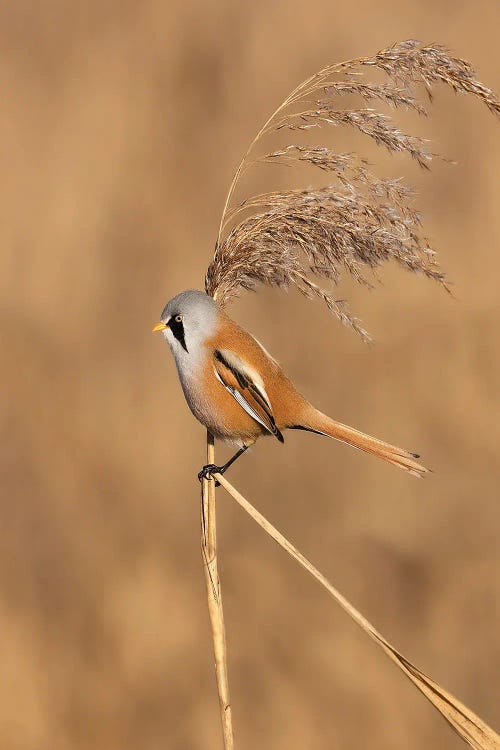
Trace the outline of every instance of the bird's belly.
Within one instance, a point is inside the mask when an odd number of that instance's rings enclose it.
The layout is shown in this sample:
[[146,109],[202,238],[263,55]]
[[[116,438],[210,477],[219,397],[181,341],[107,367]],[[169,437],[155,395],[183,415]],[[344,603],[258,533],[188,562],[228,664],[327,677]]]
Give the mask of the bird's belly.
[[213,374],[207,369],[204,378],[184,376],[180,378],[186,400],[191,411],[198,421],[202,423],[216,438],[238,443],[239,444],[253,442],[264,432],[261,425],[249,415],[245,411],[217,380]]

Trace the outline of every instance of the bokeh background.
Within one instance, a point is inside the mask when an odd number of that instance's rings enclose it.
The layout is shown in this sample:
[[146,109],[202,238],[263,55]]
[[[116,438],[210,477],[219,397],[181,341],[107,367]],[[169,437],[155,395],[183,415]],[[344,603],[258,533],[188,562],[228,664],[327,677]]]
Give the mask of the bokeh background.
[[[489,2],[362,0],[350,5],[325,0],[252,2],[157,0],[82,3],[17,0],[0,8],[1,314],[2,339],[0,585],[0,746],[6,750],[182,750],[220,748],[220,729],[199,545],[199,487],[195,476],[204,459],[204,432],[187,411],[167,347],[149,332],[166,300],[182,289],[202,286],[227,188],[237,161],[263,120],[297,82],[327,63],[370,53],[408,36],[445,43],[474,64],[482,80],[500,92],[498,45],[500,5]],[[319,408],[370,433],[420,451],[435,473],[422,483],[351,449],[302,433],[290,433],[285,446],[264,440],[231,471],[231,481],[287,534],[402,651],[498,729],[500,645],[498,636],[500,428],[498,416],[500,223],[498,208],[500,126],[481,104],[439,89],[430,120],[400,119],[432,139],[434,149],[458,160],[456,167],[439,163],[426,175],[404,157],[390,158],[351,133],[336,129],[326,135],[330,146],[361,151],[389,174],[404,175],[418,188],[427,228],[454,283],[455,300],[427,281],[390,267],[382,274],[383,286],[370,293],[347,283],[339,294],[347,296],[378,342],[369,349],[318,305],[275,291],[243,296],[232,314],[261,339]],[[219,498],[220,565],[227,621],[232,699],[238,749],[456,748],[461,743],[439,716],[332,601],[220,491]],[[249,177],[246,190],[267,189],[283,178],[273,169]],[[286,175],[290,184],[306,184],[316,177],[310,171]]]

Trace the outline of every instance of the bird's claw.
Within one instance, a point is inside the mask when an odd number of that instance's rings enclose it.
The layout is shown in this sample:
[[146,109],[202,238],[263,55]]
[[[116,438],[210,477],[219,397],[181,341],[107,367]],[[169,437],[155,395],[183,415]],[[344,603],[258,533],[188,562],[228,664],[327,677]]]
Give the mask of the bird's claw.
[[[218,466],[214,464],[208,464],[203,466],[202,470],[198,473],[198,478],[200,482],[204,479],[210,480],[213,479],[213,473],[223,473],[223,468]],[[220,486],[220,482],[216,481],[216,487]]]

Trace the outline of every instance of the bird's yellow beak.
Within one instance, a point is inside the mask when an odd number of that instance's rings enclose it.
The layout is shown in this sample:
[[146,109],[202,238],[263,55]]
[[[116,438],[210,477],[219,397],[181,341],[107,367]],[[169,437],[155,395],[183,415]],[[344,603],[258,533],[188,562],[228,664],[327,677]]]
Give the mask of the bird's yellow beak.
[[152,332],[155,332],[162,331],[168,328],[168,325],[163,322],[159,322],[153,327]]

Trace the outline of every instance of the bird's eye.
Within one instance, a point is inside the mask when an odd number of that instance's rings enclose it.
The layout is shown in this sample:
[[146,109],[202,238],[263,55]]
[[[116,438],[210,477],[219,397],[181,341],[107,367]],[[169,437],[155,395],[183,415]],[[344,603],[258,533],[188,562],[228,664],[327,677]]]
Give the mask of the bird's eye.
[[178,314],[179,315],[176,315],[174,319],[176,323],[181,323],[183,318],[182,319],[182,315]]

